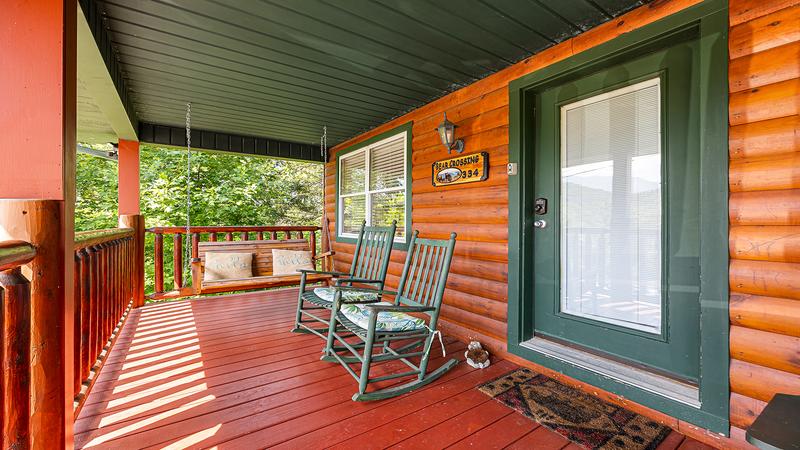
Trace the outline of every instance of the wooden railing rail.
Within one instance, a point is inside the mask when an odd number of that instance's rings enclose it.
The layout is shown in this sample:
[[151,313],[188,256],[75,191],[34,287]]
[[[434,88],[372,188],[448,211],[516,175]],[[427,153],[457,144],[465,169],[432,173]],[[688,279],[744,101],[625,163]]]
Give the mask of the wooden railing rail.
[[75,299],[74,322],[74,387],[76,407],[80,406],[92,384],[97,372],[104,361],[108,350],[131,306],[134,286],[134,230],[130,228],[118,228],[113,229],[78,232],[75,236],[75,259],[74,282]]
[[[146,229],[146,232],[154,235],[153,259],[154,269],[154,292],[147,296],[152,299],[175,298],[193,294],[188,284],[189,280],[184,278],[184,240],[187,231],[186,227],[152,227]],[[322,229],[318,226],[193,226],[188,229],[191,237],[191,259],[198,258],[198,246],[200,241],[216,242],[222,240],[226,241],[243,240],[275,240],[308,239],[312,254],[316,254],[317,233]],[[165,292],[164,281],[164,235],[172,235],[173,291]]]
[[29,448],[31,440],[30,423],[30,380],[31,368],[30,364],[31,340],[31,292],[30,281],[23,275],[20,267],[32,261],[36,254],[35,248],[29,243],[22,241],[5,241],[0,243],[0,310],[0,360],[2,367],[0,379],[0,434],[3,448]]

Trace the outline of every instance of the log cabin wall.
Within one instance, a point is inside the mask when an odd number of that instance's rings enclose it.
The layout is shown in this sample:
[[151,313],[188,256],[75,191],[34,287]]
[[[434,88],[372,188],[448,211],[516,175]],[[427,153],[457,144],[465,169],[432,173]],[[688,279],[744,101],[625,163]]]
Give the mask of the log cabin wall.
[[[800,0],[730,0],[730,127],[731,367],[731,436],[742,440],[744,431],[776,391],[800,393],[800,183],[797,173],[800,168],[800,78]],[[453,230],[459,234],[441,316],[445,333],[464,339],[477,338],[495,352],[505,353],[507,310],[508,179],[505,166],[508,160],[508,82],[700,2],[696,0],[675,0],[650,3],[421,107],[335,147],[326,166],[325,204],[337,269],[348,269],[354,245],[335,242],[336,194],[336,152],[412,120],[412,225],[423,237],[444,238]],[[441,122],[443,111],[457,126],[457,136],[465,140],[465,154],[488,150],[490,157],[490,175],[486,182],[436,188],[431,185],[431,162],[448,156],[433,129]],[[387,281],[388,287],[396,287],[406,252],[394,251]],[[627,402],[627,406],[678,428],[678,422],[651,410]],[[570,382],[613,401],[625,401],[574,380]],[[702,434],[681,421],[681,431],[696,436]]]
[[[665,2],[654,2],[639,8],[425,105],[333,148],[326,169],[325,207],[333,243],[335,265],[339,270],[349,268],[354,245],[336,242],[336,152],[406,123],[412,121],[412,227],[420,231],[420,237],[445,239],[453,231],[459,233],[441,314],[444,332],[465,339],[474,337],[489,345],[492,351],[505,351],[507,311],[508,252],[508,177],[506,173],[509,136],[508,85],[510,81],[564,59],[697,3],[700,0],[675,0]],[[490,171],[487,181],[455,186],[433,187],[431,181],[431,164],[437,160],[447,158],[448,154],[434,130],[442,120],[443,112],[457,125],[457,137],[465,139],[465,155],[486,150],[489,154]],[[394,250],[386,279],[388,287],[397,287],[406,252]]]
[[729,66],[730,174],[730,353],[731,415],[732,434],[741,436],[776,392],[800,394],[800,177],[800,22],[800,1],[731,0],[730,5]]

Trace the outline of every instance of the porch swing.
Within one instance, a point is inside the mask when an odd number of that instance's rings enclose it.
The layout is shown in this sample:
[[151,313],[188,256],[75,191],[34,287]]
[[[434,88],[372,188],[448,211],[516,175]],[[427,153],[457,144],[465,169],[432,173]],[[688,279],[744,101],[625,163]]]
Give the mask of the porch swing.
[[[232,292],[298,285],[301,281],[301,273],[296,270],[302,268],[316,268],[318,260],[330,264],[333,252],[329,250],[317,255],[315,249],[316,241],[310,231],[307,240],[302,234],[294,239],[288,231],[285,239],[265,239],[253,240],[196,242],[196,250],[192,251],[191,207],[191,103],[186,104],[186,153],[187,157],[186,206],[186,243],[184,247],[187,253],[183,261],[191,262],[192,291],[195,295],[228,292]],[[310,283],[325,282],[332,277],[326,274],[308,274],[305,281]],[[324,128],[320,144],[320,152],[325,157],[327,149],[327,132]],[[323,212],[323,224],[327,225],[327,221]],[[327,233],[327,226],[322,233]],[[188,265],[183,271],[189,270]]]

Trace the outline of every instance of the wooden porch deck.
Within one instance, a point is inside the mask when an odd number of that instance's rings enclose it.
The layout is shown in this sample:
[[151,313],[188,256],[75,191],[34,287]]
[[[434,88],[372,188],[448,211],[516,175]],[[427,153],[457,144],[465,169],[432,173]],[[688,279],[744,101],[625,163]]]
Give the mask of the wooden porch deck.
[[[291,334],[297,290],[291,289],[149,305],[131,313],[75,424],[75,448],[157,448],[359,448],[515,448],[559,449],[579,447],[474,389],[479,384],[515,368],[515,364],[499,359],[482,372],[462,363],[424,390],[380,402],[356,403],[349,400],[358,385],[340,366],[319,361],[321,342],[316,336]],[[659,449],[709,448],[674,432],[660,445]],[[464,343],[448,342],[448,354],[463,356]],[[441,357],[431,365],[442,364]]]

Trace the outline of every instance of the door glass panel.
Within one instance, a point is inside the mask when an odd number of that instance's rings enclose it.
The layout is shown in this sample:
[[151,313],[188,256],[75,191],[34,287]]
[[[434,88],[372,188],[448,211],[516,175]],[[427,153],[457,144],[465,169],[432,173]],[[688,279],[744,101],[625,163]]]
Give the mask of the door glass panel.
[[560,307],[561,312],[654,333],[660,333],[662,320],[662,231],[660,96],[660,82],[658,78],[561,106],[560,247],[561,262]]

